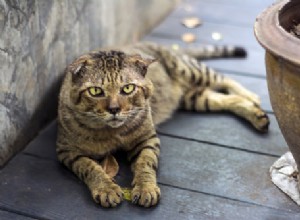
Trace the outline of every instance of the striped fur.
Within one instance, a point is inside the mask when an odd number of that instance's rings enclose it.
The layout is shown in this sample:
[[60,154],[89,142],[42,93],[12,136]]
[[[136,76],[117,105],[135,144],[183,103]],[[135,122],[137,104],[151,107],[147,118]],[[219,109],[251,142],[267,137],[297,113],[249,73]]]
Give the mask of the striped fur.
[[[199,62],[198,59],[237,56],[245,56],[245,51],[240,48],[220,47],[208,47],[193,49],[174,50],[151,43],[142,43],[126,47],[105,49],[86,54],[78,58],[66,68],[65,77],[61,90],[59,100],[57,152],[59,161],[78,176],[88,187],[95,201],[104,207],[116,207],[122,200],[122,190],[101,167],[100,162],[113,152],[120,149],[127,151],[129,160],[132,164],[132,170],[134,174],[132,197],[132,202],[145,207],[156,205],[160,197],[160,190],[156,182],[156,173],[160,148],[160,141],[156,133],[155,126],[169,118],[176,109],[180,108],[193,111],[229,111],[247,120],[259,131],[266,131],[269,123],[268,117],[259,106],[259,98],[236,82],[218,73],[204,64]],[[95,88],[100,92],[96,95],[91,93],[91,88]]]

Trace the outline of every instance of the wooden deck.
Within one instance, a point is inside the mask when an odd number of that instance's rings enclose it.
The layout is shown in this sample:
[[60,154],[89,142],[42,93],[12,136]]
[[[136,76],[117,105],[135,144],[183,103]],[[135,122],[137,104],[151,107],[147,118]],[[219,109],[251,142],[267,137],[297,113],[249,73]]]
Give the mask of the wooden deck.
[[[168,18],[144,39],[166,44],[175,44],[187,46],[181,39],[181,34],[191,32],[197,35],[197,40],[192,46],[209,43],[239,45],[244,46],[248,52],[248,57],[244,59],[217,60],[206,62],[211,66],[240,82],[248,88],[258,93],[262,99],[262,105],[271,118],[270,132],[265,135],[258,134],[247,123],[229,114],[199,114],[183,112],[176,113],[172,119],[158,128],[162,144],[158,181],[162,192],[162,199],[157,207],[147,209],[135,206],[126,201],[115,209],[104,209],[94,204],[86,187],[72,174],[57,162],[55,154],[56,122],[51,124],[22,152],[13,159],[0,172],[0,219],[135,219],[232,219],[300,219],[300,208],[271,183],[268,169],[274,161],[288,149],[279,129],[270,104],[266,81],[264,63],[264,51],[257,43],[253,34],[253,24],[257,15],[274,0],[186,0]],[[181,19],[188,16],[197,16],[202,19],[203,25],[196,29],[188,29],[180,24]],[[117,182],[122,186],[130,186],[131,175],[127,164],[123,162],[122,168],[117,176]],[[211,37],[211,33],[216,31],[221,33],[224,38],[220,41],[214,41]],[[122,161],[121,154],[118,158]]]

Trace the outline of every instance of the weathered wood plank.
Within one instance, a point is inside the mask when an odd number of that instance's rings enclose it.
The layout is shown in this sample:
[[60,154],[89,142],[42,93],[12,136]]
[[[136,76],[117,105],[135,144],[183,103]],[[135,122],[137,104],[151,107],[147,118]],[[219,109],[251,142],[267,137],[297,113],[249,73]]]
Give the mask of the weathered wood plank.
[[[159,182],[166,182],[166,184],[161,184],[162,196],[160,204],[155,208],[148,209],[137,207],[125,201],[122,205],[115,209],[103,209],[94,204],[85,186],[81,183],[69,172],[62,167],[57,162],[24,155],[19,155],[15,158],[1,171],[0,178],[1,187],[0,190],[0,207],[12,209],[17,209],[21,212],[47,219],[135,219],[228,219],[241,219],[246,216],[249,219],[274,219],[284,217],[287,219],[294,219],[300,216],[291,203],[285,200],[280,193],[278,198],[275,188],[274,198],[281,200],[284,205],[281,210],[266,207],[237,200],[227,199],[221,196],[210,195],[209,191],[215,185],[220,188],[219,191],[229,197],[231,193],[230,186],[226,187],[226,183],[235,181],[235,186],[242,184],[252,185],[247,182],[250,178],[243,179],[244,175],[240,178],[233,173],[228,174],[237,170],[229,170],[225,173],[222,172],[229,167],[225,166],[212,172],[211,169],[227,164],[224,159],[218,161],[210,168],[206,165],[197,172],[193,169],[191,169],[191,165],[195,162],[199,163],[199,159],[207,162],[206,156],[198,150],[209,150],[210,147],[204,147],[188,143],[188,147],[181,153],[184,157],[181,162],[174,164],[175,160],[178,156],[172,159],[172,154],[180,152],[180,145],[186,145],[187,143],[177,144],[176,149],[170,149],[175,141],[163,140],[170,144],[162,153],[161,167],[159,177]],[[237,198],[238,196],[248,194],[258,199],[268,200],[268,194],[265,196],[256,194],[258,190],[251,190],[246,186],[242,186],[243,190],[250,190],[247,192],[240,192],[240,190],[234,190]],[[166,185],[173,181],[179,185],[189,186],[206,189],[206,193],[202,193],[195,190],[183,189]],[[191,156],[190,165],[186,165],[186,156]],[[183,171],[191,176],[182,175],[183,168],[188,170]],[[238,160],[234,160],[232,165],[237,165]],[[190,149],[195,147],[195,152],[194,155]],[[243,172],[243,168],[239,168],[239,172]],[[217,156],[223,157],[225,155],[217,154]],[[263,179],[259,184],[265,184]],[[290,210],[284,210],[288,206]],[[247,159],[243,157],[240,159]],[[197,165],[201,166],[203,163]]]
[[[188,16],[196,16],[200,18],[204,23],[207,21],[214,23],[230,24],[238,26],[245,25],[252,26],[258,14],[262,12],[265,8],[272,4],[273,0],[255,1],[244,2],[243,0],[241,5],[241,1],[236,2],[230,1],[225,2],[221,0],[212,1],[202,0],[198,0],[196,1],[185,1],[181,4],[178,7],[170,16],[173,17],[179,17],[180,19],[184,18]],[[243,11],[243,7],[245,8]]]
[[54,121],[52,123],[47,126],[44,130],[40,132],[39,136],[33,140],[28,145],[24,150],[22,153],[36,156],[42,159],[50,159],[56,161],[57,161],[56,154],[56,150],[57,128],[57,123],[58,122]]
[[[191,32],[197,35],[198,41],[190,45],[193,47],[202,44],[228,44],[244,46],[248,52],[248,59],[240,61],[235,65],[227,61],[215,61],[209,62],[212,66],[217,68],[244,73],[252,73],[264,76],[265,74],[264,61],[264,51],[258,44],[253,34],[253,24],[257,13],[265,8],[273,2],[273,0],[263,1],[258,3],[258,1],[252,1],[241,4],[238,4],[234,1],[225,2],[218,0],[214,1],[186,1],[180,5],[178,10],[173,12],[174,18],[172,16],[159,26],[149,35],[144,39],[146,40],[162,42],[166,44],[178,44],[188,46],[181,41],[181,35],[186,32]],[[192,15],[198,15],[207,14],[208,17],[204,20],[203,26],[195,29],[188,29],[182,26],[180,21],[186,12],[186,16],[191,13],[182,11],[185,6],[185,4],[192,5],[192,9],[195,13]],[[242,27],[236,27],[227,22],[228,19],[236,20],[240,21],[244,19],[253,20]],[[211,37],[211,33],[216,31],[219,32],[223,35],[224,39],[216,42]],[[230,13],[230,10],[226,8],[229,7],[233,10],[239,10],[239,13]],[[217,18],[220,22],[220,24],[213,23]],[[247,10],[241,10],[241,6],[247,8]],[[228,16],[234,14],[236,16]]]
[[251,151],[267,154],[280,156],[288,150],[287,145],[282,135],[275,118],[273,115],[269,115],[271,122],[270,129],[267,134],[263,134],[257,133],[251,125],[236,117],[230,114],[221,113],[211,114],[213,113],[204,114],[184,112],[177,112],[174,116],[174,118],[161,125],[158,129],[162,134],[173,135],[184,138],[188,138],[200,141],[203,141]]
[[[242,9],[241,10],[244,8],[250,10],[252,10],[256,8],[262,8],[262,9],[269,6],[270,5],[277,0],[265,0],[261,1],[245,0],[242,1],[238,0],[211,0],[208,2],[224,5],[229,5],[238,6]],[[198,2],[207,2],[207,0],[186,0],[186,2],[190,3],[196,7]],[[232,14],[229,15],[233,16]],[[200,7],[199,9],[201,9]]]
[[[206,60],[205,61],[209,66],[217,69],[221,71],[227,71],[234,72],[238,74],[243,75],[257,76],[263,78],[265,78],[266,73],[265,69],[264,56],[264,50],[261,48],[256,48],[254,49],[244,44],[239,44],[247,50],[247,57],[239,59],[233,59],[227,58],[229,59]],[[201,46],[201,44],[205,44],[204,42],[200,42],[189,44],[185,43],[179,39],[166,39],[158,37],[152,35],[148,35],[142,40],[146,41],[150,41],[169,46],[174,44],[178,45],[182,47],[190,47],[195,48]],[[226,42],[220,43],[208,42],[208,44],[220,44],[224,45],[229,44]],[[239,45],[234,43],[231,45]]]
[[36,218],[27,217],[20,214],[18,214],[11,212],[0,210],[0,219],[3,220],[32,220]]
[[187,188],[211,194],[253,203],[283,210],[287,210],[300,211],[300,209],[293,201],[288,198],[271,182],[268,171],[270,166],[277,159],[273,157],[231,149],[224,148],[206,144],[165,137],[162,137],[162,151],[160,163],[159,181],[163,183]]
[[[173,39],[181,39],[182,34],[189,32],[195,34],[198,39],[194,42],[208,44],[206,43],[225,44],[223,43],[234,45],[244,45],[250,48],[256,49],[261,47],[255,39],[253,31],[253,27],[245,26],[234,26],[226,24],[219,24],[207,22],[200,27],[195,29],[188,29],[181,25],[181,21],[178,17],[170,20],[167,19],[153,30],[150,35],[160,38],[164,38],[172,40]],[[218,32],[222,34],[222,40],[218,41],[213,40],[211,36],[213,32]]]
[[[198,43],[205,44],[223,44],[240,45],[246,47],[248,51],[248,57],[246,60],[242,60],[239,64],[235,65],[231,65],[230,62],[222,61],[224,62],[216,62],[216,67],[223,67],[225,65],[235,66],[239,68],[234,71],[241,69],[241,72],[252,72],[260,74],[265,75],[264,62],[264,53],[262,48],[258,44],[253,34],[253,30],[252,25],[247,25],[243,27],[236,27],[224,24],[216,24],[207,22],[202,26],[198,28],[194,29],[188,29],[184,27],[180,24],[181,20],[178,18],[174,18],[165,21],[152,32],[145,40],[156,40],[160,41],[164,39],[168,39],[169,43],[173,43],[185,45],[184,43],[181,43],[181,36],[183,33],[190,32],[194,33],[198,39],[192,46],[197,46]],[[211,37],[211,33],[216,31],[219,32],[223,35],[223,40],[219,41],[214,41]],[[202,11],[205,7],[198,10],[200,15]],[[225,19],[225,17],[219,16],[220,19]],[[210,7],[206,10],[213,11]],[[248,62],[251,61],[251,64],[247,66]]]

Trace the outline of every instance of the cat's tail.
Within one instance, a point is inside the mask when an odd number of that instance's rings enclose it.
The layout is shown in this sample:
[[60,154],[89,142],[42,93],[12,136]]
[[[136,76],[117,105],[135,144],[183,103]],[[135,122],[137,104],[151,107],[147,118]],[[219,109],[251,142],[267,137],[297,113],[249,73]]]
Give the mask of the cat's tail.
[[173,53],[178,54],[180,57],[183,53],[198,60],[210,59],[223,58],[243,58],[247,56],[247,54],[246,50],[242,47],[237,46],[221,45],[206,45],[191,47],[184,47],[164,46],[151,42],[144,42],[136,45],[136,47],[150,55],[154,57],[160,57],[162,52],[166,57],[166,54]]
[[206,46],[202,46],[191,48],[180,48],[178,49],[179,51],[195,58],[198,60],[208,59],[221,58],[229,58],[233,57],[242,58],[247,56],[247,53],[245,49],[241,47],[235,46],[230,46],[208,45],[204,45]]

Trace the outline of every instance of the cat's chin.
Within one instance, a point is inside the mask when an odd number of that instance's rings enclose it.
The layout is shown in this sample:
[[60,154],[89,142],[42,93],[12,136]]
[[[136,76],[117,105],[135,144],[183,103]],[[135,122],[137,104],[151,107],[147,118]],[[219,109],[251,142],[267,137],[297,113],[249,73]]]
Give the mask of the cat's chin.
[[107,125],[112,128],[116,128],[121,127],[124,123],[124,121],[120,120],[112,120],[108,122],[107,121]]

